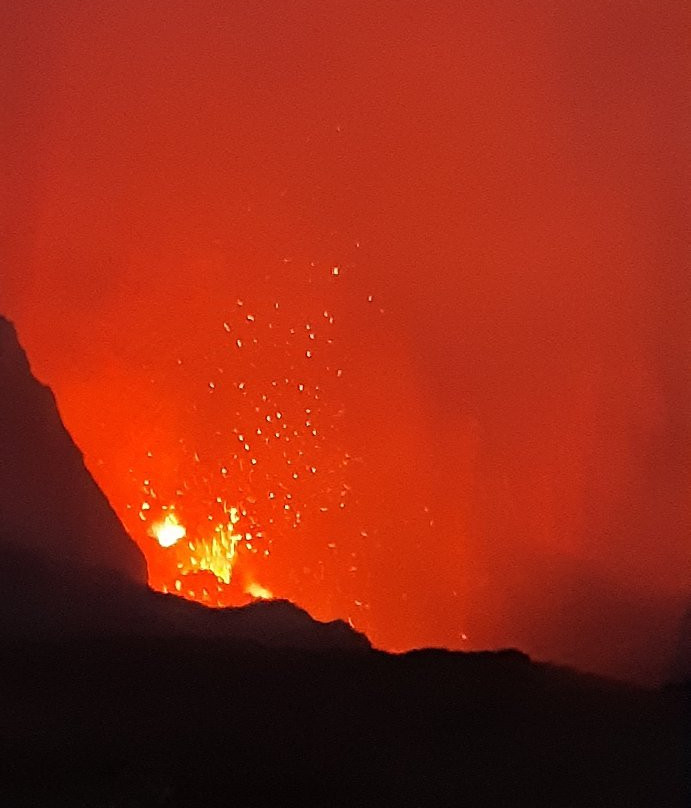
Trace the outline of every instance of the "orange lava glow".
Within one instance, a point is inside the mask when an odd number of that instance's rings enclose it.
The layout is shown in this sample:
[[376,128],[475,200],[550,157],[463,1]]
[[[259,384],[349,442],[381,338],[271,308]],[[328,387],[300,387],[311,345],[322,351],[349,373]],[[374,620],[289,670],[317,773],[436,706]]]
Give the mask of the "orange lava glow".
[[[518,646],[543,657],[617,673],[648,655],[663,657],[661,624],[675,631],[672,617],[643,626],[642,616],[687,593],[691,528],[688,393],[691,342],[685,216],[688,144],[680,121],[685,104],[684,3],[641,1],[622,14],[615,3],[538,1],[516,11],[516,3],[321,3],[169,3],[144,11],[136,4],[10,4],[0,38],[8,129],[3,165],[0,311],[13,319],[38,376],[54,389],[64,420],[85,454],[85,461],[147,559],[151,586],[213,605],[241,604],[253,597],[289,598],[321,619],[346,619],[384,648]],[[602,609],[611,616],[612,636],[602,639]]]
[[273,594],[269,590],[254,582],[249,582],[244,591],[254,599],[259,599],[264,600],[273,598]]

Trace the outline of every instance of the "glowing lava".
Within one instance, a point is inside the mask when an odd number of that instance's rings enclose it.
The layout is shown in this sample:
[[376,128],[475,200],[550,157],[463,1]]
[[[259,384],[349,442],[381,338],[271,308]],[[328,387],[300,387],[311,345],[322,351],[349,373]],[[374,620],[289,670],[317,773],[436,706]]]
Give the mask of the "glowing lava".
[[[164,506],[165,517],[160,521],[154,522],[149,532],[165,552],[162,558],[162,579],[153,584],[165,592],[172,591],[186,598],[220,606],[241,600],[241,594],[254,599],[273,599],[273,593],[253,580],[245,581],[241,588],[236,587],[233,581],[233,574],[241,542],[249,554],[253,552],[252,533],[240,531],[236,528],[242,517],[238,508],[222,505],[225,519],[209,529],[198,528],[188,533],[188,529],[181,523],[171,506]],[[236,593],[230,591],[231,581]],[[151,510],[149,505],[143,512]]]
[[255,582],[250,582],[245,588],[245,593],[256,599],[272,599],[273,595],[271,591]]
[[240,518],[237,508],[230,508],[227,512],[229,518],[225,524],[218,524],[214,529],[214,535],[211,540],[196,544],[192,542],[188,544],[190,555],[187,563],[181,562],[177,564],[184,574],[199,570],[211,572],[221,581],[227,585],[230,584],[237,551],[237,546],[243,537],[240,533],[235,532],[235,526]]
[[174,513],[168,513],[163,521],[153,525],[151,529],[151,533],[162,547],[167,548],[171,547],[186,536],[186,529],[178,521]]

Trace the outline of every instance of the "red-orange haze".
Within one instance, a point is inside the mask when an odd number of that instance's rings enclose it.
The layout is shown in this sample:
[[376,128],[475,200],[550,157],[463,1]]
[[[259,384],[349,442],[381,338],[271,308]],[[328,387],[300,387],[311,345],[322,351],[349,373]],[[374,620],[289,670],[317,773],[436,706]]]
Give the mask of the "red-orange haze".
[[[208,548],[237,507],[234,578],[225,589],[207,566],[183,576],[179,589],[216,602],[239,602],[250,583],[301,604],[319,618],[348,618],[383,648],[520,646],[535,655],[644,678],[673,650],[677,603],[690,589],[688,187],[688,16],[679,0],[639,2],[319,2],[66,2],[5,4],[2,23],[3,161],[0,311],[14,319],[38,376],[54,388],[65,420],[97,479],[148,559],[152,584],[174,588],[188,541]],[[153,524],[172,509],[188,534],[168,549],[152,538]]]

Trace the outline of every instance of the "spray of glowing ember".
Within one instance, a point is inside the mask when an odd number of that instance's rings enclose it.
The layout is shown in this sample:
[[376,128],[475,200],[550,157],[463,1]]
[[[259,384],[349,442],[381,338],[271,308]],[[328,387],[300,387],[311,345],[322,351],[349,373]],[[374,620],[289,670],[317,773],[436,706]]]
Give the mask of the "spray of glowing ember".
[[[346,558],[340,558],[335,536],[353,532],[349,467],[354,458],[343,447],[341,425],[345,411],[343,391],[348,382],[348,342],[339,335],[340,320],[347,321],[348,310],[342,303],[343,287],[355,265],[346,261],[296,262],[286,258],[280,263],[283,279],[290,278],[291,293],[296,285],[307,286],[305,297],[281,293],[282,280],[269,279],[270,295],[251,289],[218,307],[216,319],[200,352],[185,351],[184,343],[176,348],[168,369],[152,371],[151,383],[161,390],[159,401],[169,400],[167,386],[196,391],[188,405],[189,418],[178,427],[162,423],[129,458],[130,494],[135,490],[139,507],[127,501],[124,510],[126,525],[146,553],[152,587],[217,606],[236,605],[250,598],[266,599],[285,588],[287,548],[316,539],[322,543],[325,556],[347,564],[353,575],[359,568],[357,552],[351,549]],[[315,570],[302,568],[300,576],[325,581],[325,563]],[[282,555],[282,576],[275,575],[275,544]],[[365,294],[358,304],[370,309],[374,295]],[[352,602],[355,609],[365,608],[366,598],[361,595]],[[369,534],[364,523],[354,533],[362,539]],[[371,307],[374,316],[381,317],[384,311]]]
[[[236,527],[241,518],[237,508],[223,506],[226,520],[215,525],[203,535],[198,536],[193,539],[187,536],[187,531],[171,508],[162,522],[153,523],[150,533],[162,548],[168,551],[166,558],[169,562],[167,571],[158,585],[165,591],[170,591],[172,581],[172,589],[183,596],[207,602],[212,601],[211,590],[215,593],[214,603],[221,605],[228,599],[227,590],[231,583],[239,545],[244,539],[246,548],[252,549],[251,534],[237,532]],[[269,591],[254,583],[246,587],[244,591],[252,597],[271,597]],[[206,585],[199,587],[196,582],[200,576]],[[226,598],[220,597],[226,591]],[[181,542],[185,538],[190,538],[185,542]]]
[[235,526],[239,520],[237,509],[231,508],[229,512],[229,521],[225,524],[219,524],[215,526],[213,535],[210,540],[198,542],[198,546],[191,542],[188,545],[191,553],[189,566],[185,572],[190,572],[196,568],[211,572],[221,581],[226,584],[230,584],[236,555],[236,548],[242,538],[241,534],[235,532]]

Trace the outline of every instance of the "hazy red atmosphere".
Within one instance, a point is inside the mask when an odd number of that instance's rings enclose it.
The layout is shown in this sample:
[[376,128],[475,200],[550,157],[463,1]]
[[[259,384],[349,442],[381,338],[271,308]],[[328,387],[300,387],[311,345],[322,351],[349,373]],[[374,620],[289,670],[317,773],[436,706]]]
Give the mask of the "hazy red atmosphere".
[[[674,641],[677,600],[689,594],[690,546],[689,379],[691,332],[688,261],[688,15],[679,2],[379,2],[66,2],[5,4],[2,21],[3,145],[1,312],[14,319],[37,375],[54,389],[64,420],[128,530],[147,555],[151,584],[213,603],[241,603],[251,583],[300,604],[320,619],[343,617],[387,650],[434,644],[463,649],[514,645],[536,655],[606,671],[636,670]],[[156,542],[154,526],[171,514],[188,533],[169,548]],[[612,597],[618,605],[616,636],[606,630]]]

